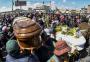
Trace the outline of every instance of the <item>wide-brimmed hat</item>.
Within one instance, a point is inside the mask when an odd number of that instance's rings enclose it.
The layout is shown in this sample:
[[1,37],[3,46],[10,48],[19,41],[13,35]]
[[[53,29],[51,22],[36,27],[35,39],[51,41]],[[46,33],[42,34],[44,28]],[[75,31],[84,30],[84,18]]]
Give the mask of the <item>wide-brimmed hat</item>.
[[55,47],[54,54],[58,56],[60,56],[70,51],[71,49],[64,40],[59,40],[61,41],[57,41],[55,45]]
[[90,26],[87,24],[89,23],[83,22],[80,24],[79,25],[80,30],[88,30]]
[[17,17],[13,22],[13,26],[14,34],[18,40],[18,44],[23,47],[26,48],[28,48],[32,46],[32,45],[36,47],[40,45],[39,34],[40,36],[41,31],[42,31],[40,26],[37,22],[33,21],[29,18],[25,17]]

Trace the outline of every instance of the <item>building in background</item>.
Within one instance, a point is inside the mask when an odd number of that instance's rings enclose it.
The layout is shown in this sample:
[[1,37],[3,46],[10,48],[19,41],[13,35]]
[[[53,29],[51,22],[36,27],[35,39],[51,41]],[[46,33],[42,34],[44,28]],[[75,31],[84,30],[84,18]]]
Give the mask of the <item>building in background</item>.
[[30,13],[34,10],[32,8],[28,8],[28,12],[30,12]]
[[64,8],[61,8],[58,10],[62,12],[60,13],[65,13],[66,10]]
[[39,12],[48,13],[50,10],[50,6],[44,5],[41,5],[37,6],[34,10]]
[[82,15],[86,15],[87,13],[87,8],[83,7],[85,8],[81,8],[80,13]]
[[90,5],[88,5],[87,12],[89,15],[90,13]]

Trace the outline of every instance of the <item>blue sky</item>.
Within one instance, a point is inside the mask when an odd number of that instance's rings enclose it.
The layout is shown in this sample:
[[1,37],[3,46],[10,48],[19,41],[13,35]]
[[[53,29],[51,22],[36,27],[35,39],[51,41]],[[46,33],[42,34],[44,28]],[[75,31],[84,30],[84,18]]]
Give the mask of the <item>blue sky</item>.
[[[79,9],[90,4],[90,0],[25,0],[28,2],[30,2],[30,4],[41,3],[44,1],[46,5],[47,4],[51,2],[49,1],[53,1],[54,2],[56,6],[66,8],[78,8]],[[0,0],[0,4],[1,10],[3,8],[7,8],[8,11],[8,8],[12,7],[11,6],[11,1],[13,0]],[[16,0],[14,0],[14,1],[15,1]]]

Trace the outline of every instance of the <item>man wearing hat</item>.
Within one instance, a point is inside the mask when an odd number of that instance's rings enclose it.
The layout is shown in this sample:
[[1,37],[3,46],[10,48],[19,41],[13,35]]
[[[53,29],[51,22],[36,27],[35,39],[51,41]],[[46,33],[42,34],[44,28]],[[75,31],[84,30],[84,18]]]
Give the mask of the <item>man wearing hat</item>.
[[68,53],[71,49],[70,48],[64,40],[60,40],[56,42],[55,46],[54,55],[46,62],[69,62],[67,58],[68,58]]
[[8,41],[6,45],[6,49],[8,53],[7,57],[6,58],[6,62],[12,62],[10,61],[17,62],[39,62],[39,61],[35,53],[34,54],[35,50],[36,50],[41,47],[42,44],[40,34],[41,36],[41,31],[42,31],[40,26],[39,25],[39,24],[34,21],[33,21],[30,19],[26,17],[17,17],[13,22],[13,32],[16,38],[16,40],[12,40]]

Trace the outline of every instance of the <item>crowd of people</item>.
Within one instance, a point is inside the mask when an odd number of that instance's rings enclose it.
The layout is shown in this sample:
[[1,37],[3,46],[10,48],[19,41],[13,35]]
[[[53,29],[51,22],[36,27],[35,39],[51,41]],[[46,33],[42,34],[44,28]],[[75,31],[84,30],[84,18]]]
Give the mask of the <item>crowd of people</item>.
[[[69,27],[69,28],[78,27],[79,27],[80,24],[85,23],[89,24],[89,17],[88,19],[85,15],[75,14],[64,14],[57,12],[59,13],[48,13],[37,12],[33,13],[20,13],[8,14],[0,15],[0,61],[3,62],[74,62],[78,59],[80,59],[78,52],[83,53],[82,51],[76,51],[76,56],[69,56],[68,53],[71,49],[68,45],[64,40],[56,40],[55,34],[56,36],[56,32],[55,28],[60,25],[65,25]],[[85,38],[87,41],[85,45],[85,49],[84,49],[85,51],[86,47],[89,43],[88,44],[90,34],[89,33],[87,37],[87,33],[85,37]],[[72,58],[74,57],[75,58],[74,59]]]

